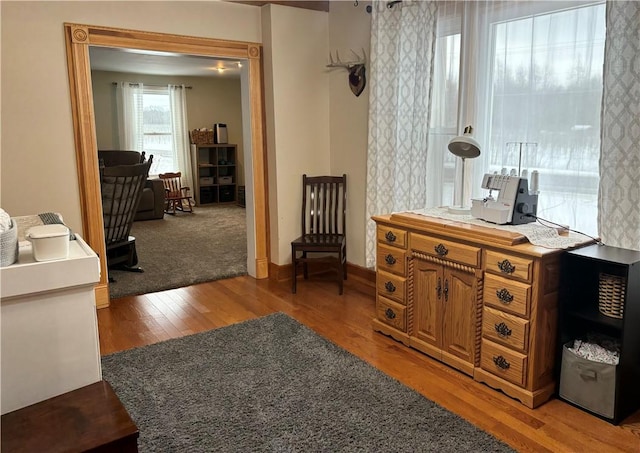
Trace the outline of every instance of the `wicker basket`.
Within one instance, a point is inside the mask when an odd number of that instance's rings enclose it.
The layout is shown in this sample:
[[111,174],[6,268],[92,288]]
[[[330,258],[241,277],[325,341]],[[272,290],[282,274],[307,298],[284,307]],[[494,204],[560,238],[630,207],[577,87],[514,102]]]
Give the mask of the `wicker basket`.
[[190,132],[190,137],[191,143],[200,145],[205,144],[214,144],[214,135],[213,130],[209,130],[203,131],[195,129]]
[[624,303],[625,295],[626,279],[623,277],[600,273],[599,278],[599,311],[603,314],[607,316],[619,319],[623,318]]
[[16,262],[18,258],[18,237],[17,230],[18,230],[16,221],[12,219],[10,229],[4,232],[0,233],[0,267],[8,266]]

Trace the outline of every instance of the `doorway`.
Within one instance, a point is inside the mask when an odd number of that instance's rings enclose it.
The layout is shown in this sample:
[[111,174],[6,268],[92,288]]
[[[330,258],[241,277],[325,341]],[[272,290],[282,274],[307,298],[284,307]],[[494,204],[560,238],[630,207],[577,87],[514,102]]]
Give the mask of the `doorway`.
[[[246,172],[246,189],[248,245],[248,273],[256,278],[267,278],[269,261],[267,188],[266,171],[266,150],[264,142],[264,127],[262,81],[262,60],[260,44],[220,40],[74,24],[66,23],[65,32],[72,107],[82,220],[84,236],[89,244],[100,256],[102,269],[106,269],[105,250],[97,156],[97,150],[89,57],[89,46],[97,46],[171,52],[214,57],[246,59],[248,66],[245,79],[250,120],[244,127],[248,130],[245,151],[250,157]],[[100,308],[109,306],[109,297],[107,275],[104,271],[96,288],[96,304]]]

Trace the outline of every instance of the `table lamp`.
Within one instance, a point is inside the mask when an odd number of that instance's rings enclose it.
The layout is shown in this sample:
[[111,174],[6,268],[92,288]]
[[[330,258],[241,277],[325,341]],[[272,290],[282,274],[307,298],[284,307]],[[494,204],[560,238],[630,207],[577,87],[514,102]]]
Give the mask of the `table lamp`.
[[450,213],[457,214],[470,214],[470,206],[465,206],[464,199],[465,163],[466,158],[477,158],[480,154],[480,144],[471,136],[472,128],[470,125],[465,128],[462,136],[457,136],[450,140],[448,147],[449,151],[462,159],[462,173],[460,183],[460,206],[450,206],[448,209]]

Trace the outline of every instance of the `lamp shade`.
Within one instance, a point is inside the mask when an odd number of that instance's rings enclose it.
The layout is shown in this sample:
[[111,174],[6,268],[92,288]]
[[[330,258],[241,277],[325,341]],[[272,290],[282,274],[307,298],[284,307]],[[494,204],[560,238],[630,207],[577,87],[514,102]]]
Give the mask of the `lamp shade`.
[[471,133],[472,129],[471,126],[467,126],[464,131],[464,135],[455,137],[451,139],[448,145],[449,151],[456,156],[463,158],[477,158],[480,154],[480,145],[476,140],[472,138]]

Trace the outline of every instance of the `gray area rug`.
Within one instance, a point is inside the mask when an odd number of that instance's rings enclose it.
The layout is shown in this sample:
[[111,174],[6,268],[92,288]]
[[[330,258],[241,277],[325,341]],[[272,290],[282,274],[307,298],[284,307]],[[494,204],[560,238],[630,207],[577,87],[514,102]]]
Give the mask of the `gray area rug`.
[[449,452],[458,451],[481,452],[503,452],[514,451],[498,440],[393,379],[284,314],[276,313],[265,317],[206,332],[102,357],[103,376],[112,386],[140,430],[139,447],[141,452],[229,452],[282,451]]
[[132,295],[149,293],[247,274],[246,212],[244,208],[234,205],[215,205],[217,206],[195,207],[193,214],[179,213],[174,216],[165,214],[164,219],[134,222],[131,233],[136,239],[136,247],[140,267],[144,268],[144,273],[139,273],[111,270],[109,275],[116,280],[109,285],[111,299]]

